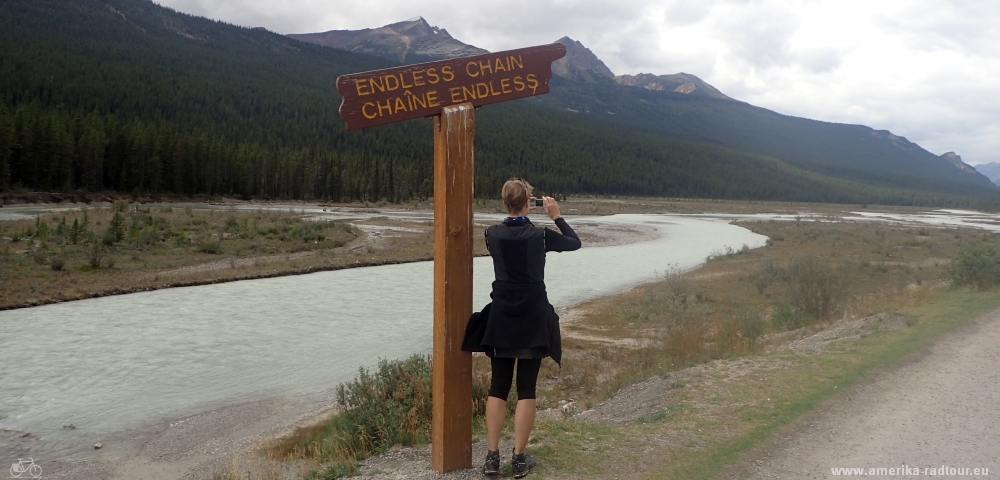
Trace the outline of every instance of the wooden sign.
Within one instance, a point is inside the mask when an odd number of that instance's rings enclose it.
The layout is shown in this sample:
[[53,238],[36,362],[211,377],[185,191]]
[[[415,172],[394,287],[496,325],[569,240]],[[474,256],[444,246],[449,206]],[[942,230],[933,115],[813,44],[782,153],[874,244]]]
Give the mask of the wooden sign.
[[552,62],[566,55],[566,47],[559,43],[445,60],[340,76],[337,80],[337,88],[343,99],[339,112],[349,131],[416,118],[439,115],[444,107],[466,103],[470,103],[475,107],[548,93]]

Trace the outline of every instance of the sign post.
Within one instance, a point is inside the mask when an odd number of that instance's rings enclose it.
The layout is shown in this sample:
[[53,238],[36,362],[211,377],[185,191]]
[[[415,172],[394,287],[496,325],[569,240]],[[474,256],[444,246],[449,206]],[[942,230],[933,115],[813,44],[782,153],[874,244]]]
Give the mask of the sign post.
[[566,55],[565,45],[558,43],[540,46],[347,75],[338,78],[337,87],[343,98],[339,112],[349,131],[416,118],[434,116],[434,280],[432,468],[442,473],[472,467],[471,448],[471,354],[461,350],[466,324],[472,312],[473,207],[475,107],[548,93],[552,62]]
[[472,312],[473,246],[472,237],[473,215],[473,165],[474,107],[468,103],[443,108],[441,115],[435,118],[434,143],[435,147],[434,164],[434,315],[432,388],[433,398],[432,443],[432,469],[442,472],[471,467],[472,404],[471,399],[471,353],[461,350],[465,327]]

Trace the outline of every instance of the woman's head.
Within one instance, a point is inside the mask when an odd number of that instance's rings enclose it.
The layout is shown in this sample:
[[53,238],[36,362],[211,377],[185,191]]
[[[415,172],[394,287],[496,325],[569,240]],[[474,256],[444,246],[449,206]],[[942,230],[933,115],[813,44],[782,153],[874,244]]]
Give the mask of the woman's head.
[[525,209],[533,191],[533,187],[525,180],[518,178],[514,178],[509,180],[503,185],[501,195],[505,206],[510,214],[515,214]]

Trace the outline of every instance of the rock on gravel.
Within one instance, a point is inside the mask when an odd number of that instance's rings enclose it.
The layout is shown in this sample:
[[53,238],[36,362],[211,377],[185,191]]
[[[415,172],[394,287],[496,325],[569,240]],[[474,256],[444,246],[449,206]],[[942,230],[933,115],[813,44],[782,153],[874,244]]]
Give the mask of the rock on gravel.
[[830,328],[805,338],[792,341],[782,346],[797,352],[821,349],[833,341],[852,338],[858,338],[873,332],[883,330],[895,330],[904,328],[909,325],[909,319],[901,314],[886,312],[855,320],[852,320],[836,324]]
[[661,411],[670,401],[669,396],[677,387],[677,382],[686,376],[684,372],[676,372],[664,378],[657,376],[644,381],[625,387],[610,398],[591,409],[575,415],[572,419],[581,421],[620,424],[628,424]]

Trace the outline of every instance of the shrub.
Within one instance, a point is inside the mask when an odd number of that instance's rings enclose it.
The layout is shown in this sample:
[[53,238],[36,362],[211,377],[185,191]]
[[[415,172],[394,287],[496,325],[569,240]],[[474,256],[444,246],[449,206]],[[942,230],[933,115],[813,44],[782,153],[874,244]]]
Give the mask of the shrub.
[[733,321],[737,327],[741,337],[747,341],[752,347],[761,336],[763,336],[767,328],[764,316],[760,310],[756,309],[743,309],[733,317]]
[[705,338],[708,332],[708,326],[704,321],[686,316],[680,316],[668,326],[668,330],[663,342],[663,347],[668,356],[681,364],[691,363],[703,359],[705,354],[704,349]]
[[102,262],[105,254],[105,250],[103,246],[98,244],[93,244],[95,245],[91,245],[87,252],[88,258],[88,263],[90,267],[95,268],[100,268]]
[[[332,479],[357,473],[356,462],[372,454],[380,452],[396,444],[410,445],[429,440],[432,417],[432,404],[431,361],[429,357],[414,355],[404,360],[381,360],[373,372],[361,367],[355,379],[336,388],[336,401],[344,409],[322,424],[300,428],[292,435],[269,447],[269,454],[277,458],[310,458],[333,465],[323,470],[314,470],[305,478],[318,479]],[[473,379],[472,403],[474,419],[483,417],[488,390],[488,379],[481,376]]]
[[323,232],[326,228],[326,223],[316,222],[303,222],[292,229],[292,235],[299,237],[304,242],[324,241],[325,237]]
[[769,287],[781,277],[781,269],[772,262],[769,261],[764,263],[758,268],[748,275],[748,279],[757,289],[760,295],[764,295]]
[[173,230],[169,234],[174,240],[175,245],[178,247],[182,247],[186,246],[191,245],[191,240],[185,231]]
[[782,330],[794,330],[805,326],[810,323],[810,318],[806,315],[800,312],[793,310],[789,304],[785,303],[780,303],[775,307],[771,317],[772,325],[776,328]]
[[739,309],[734,315],[722,318],[715,326],[713,334],[707,338],[712,341],[707,345],[711,348],[712,358],[719,358],[731,353],[739,351],[753,350],[757,341],[766,331],[767,326],[765,318],[759,309],[749,308]]
[[1000,249],[992,245],[979,245],[966,248],[960,251],[953,257],[949,272],[955,285],[971,285],[981,290],[1000,284]]
[[[686,277],[676,264],[671,264],[662,275],[664,289],[658,293],[662,295],[671,306],[679,306],[683,308],[687,307],[688,300],[692,292],[692,288],[690,280]],[[652,293],[648,289],[646,293]]]
[[161,241],[161,236],[159,231],[154,227],[150,226],[142,229],[139,235],[138,239],[140,244],[149,246],[157,244]]
[[203,242],[199,249],[201,252],[211,254],[217,254],[221,252],[221,243],[217,240],[209,240],[204,242]]
[[44,250],[40,247],[34,247],[31,252],[31,256],[35,263],[39,265],[44,265],[47,261],[47,257]]
[[338,404],[345,408],[341,416],[343,421],[343,431],[352,433],[347,443],[352,451],[364,454],[379,451],[396,443],[409,445],[429,439],[431,426],[432,404],[431,364],[428,358],[418,355],[414,355],[403,361],[380,360],[375,373],[361,367],[357,379],[338,387],[336,394]]
[[832,315],[847,297],[849,292],[849,282],[846,268],[833,266],[814,257],[802,257],[790,262],[786,270],[787,287],[790,302],[794,308],[817,319],[824,319]]
[[60,271],[64,268],[65,264],[65,260],[58,257],[54,257],[49,260],[49,265],[52,271]]

